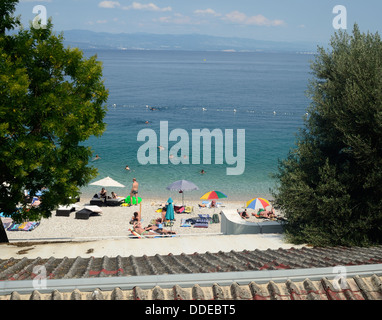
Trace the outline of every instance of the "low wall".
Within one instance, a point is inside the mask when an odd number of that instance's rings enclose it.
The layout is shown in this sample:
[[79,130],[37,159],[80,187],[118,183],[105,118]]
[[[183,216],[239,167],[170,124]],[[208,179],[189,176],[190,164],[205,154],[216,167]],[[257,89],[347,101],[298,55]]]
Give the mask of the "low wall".
[[263,221],[258,223],[256,222],[250,222],[243,219],[239,215],[236,210],[227,210],[223,209],[221,212],[221,232],[226,235],[247,234],[254,234],[277,233],[283,233],[283,228],[281,224],[277,221]]

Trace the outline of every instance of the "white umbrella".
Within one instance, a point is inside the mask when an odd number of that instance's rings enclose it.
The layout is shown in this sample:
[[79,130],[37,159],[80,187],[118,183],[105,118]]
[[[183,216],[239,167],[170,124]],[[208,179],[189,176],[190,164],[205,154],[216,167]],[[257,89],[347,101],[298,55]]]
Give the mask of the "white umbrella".
[[90,184],[90,185],[94,185],[106,187],[121,187],[121,188],[125,187],[124,185],[120,183],[109,177],[106,177],[106,178],[99,180]]

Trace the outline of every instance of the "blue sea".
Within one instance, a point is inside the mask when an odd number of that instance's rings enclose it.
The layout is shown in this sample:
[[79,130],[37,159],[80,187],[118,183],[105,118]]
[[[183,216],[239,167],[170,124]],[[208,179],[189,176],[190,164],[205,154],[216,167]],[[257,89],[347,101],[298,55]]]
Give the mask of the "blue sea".
[[[140,183],[139,194],[143,199],[166,199],[170,196],[177,200],[181,196],[176,192],[167,190],[166,186],[177,180],[186,179],[199,186],[199,190],[185,193],[185,199],[198,199],[206,192],[217,189],[228,196],[227,200],[249,200],[255,197],[272,198],[270,190],[276,186],[271,174],[277,172],[278,160],[285,158],[295,142],[296,134],[301,127],[310,101],[305,94],[310,76],[310,62],[314,59],[314,55],[279,53],[156,51],[84,50],[86,56],[97,54],[99,60],[103,62],[103,73],[105,84],[109,90],[108,111],[105,120],[108,128],[101,138],[92,137],[86,142],[101,159],[89,163],[98,169],[99,175],[94,181],[109,176],[126,186],[126,188],[107,188],[109,192],[114,191],[119,195],[125,196],[129,194],[133,177]],[[138,133],[145,129],[151,129],[160,145],[160,121],[167,123],[169,133],[175,129],[184,129],[189,135],[189,164],[160,164],[160,154],[164,152],[169,156],[169,150],[176,142],[169,142],[168,149],[161,151],[156,147],[157,164],[142,164],[137,157],[138,151],[146,142],[137,140]],[[211,164],[204,163],[201,156],[199,165],[192,162],[192,129],[220,130],[224,134],[226,129],[233,129],[234,137],[233,154],[245,160],[245,171],[239,175],[227,175],[227,168],[236,166],[228,164],[224,155],[222,164],[217,164],[214,155],[215,144],[213,138],[211,143],[212,153]],[[83,197],[89,197],[101,188],[88,185],[82,189]],[[245,130],[245,141],[239,141],[240,149],[236,142],[237,132],[241,129]],[[124,170],[127,164],[132,171]],[[245,145],[245,154],[240,152]],[[202,168],[206,173],[200,175]]]

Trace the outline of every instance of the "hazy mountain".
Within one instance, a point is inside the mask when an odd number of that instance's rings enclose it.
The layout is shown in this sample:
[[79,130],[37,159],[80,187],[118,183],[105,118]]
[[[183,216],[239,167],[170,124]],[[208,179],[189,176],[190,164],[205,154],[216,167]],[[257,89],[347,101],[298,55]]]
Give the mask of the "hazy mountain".
[[205,51],[221,51],[225,50],[240,51],[279,51],[294,52],[298,51],[307,52],[316,51],[316,44],[305,42],[294,42],[296,43],[282,42],[264,41],[242,38],[222,37],[194,34],[177,35],[169,34],[159,34],[137,33],[130,34],[124,33],[116,34],[83,30],[69,30],[64,32],[65,44],[78,47],[82,49],[96,48],[97,49],[120,49],[151,50],[182,50]]

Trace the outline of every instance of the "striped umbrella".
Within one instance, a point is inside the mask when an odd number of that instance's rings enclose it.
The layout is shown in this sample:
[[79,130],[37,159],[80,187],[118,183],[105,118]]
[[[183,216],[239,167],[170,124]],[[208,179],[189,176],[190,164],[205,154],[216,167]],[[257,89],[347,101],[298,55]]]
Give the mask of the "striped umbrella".
[[264,211],[267,206],[271,206],[270,205],[269,201],[263,198],[256,198],[252,199],[247,202],[246,203],[246,207],[252,209],[256,210],[260,209],[264,209]]
[[210,191],[203,195],[200,199],[203,200],[214,200],[223,198],[227,198],[227,195],[219,191]]

